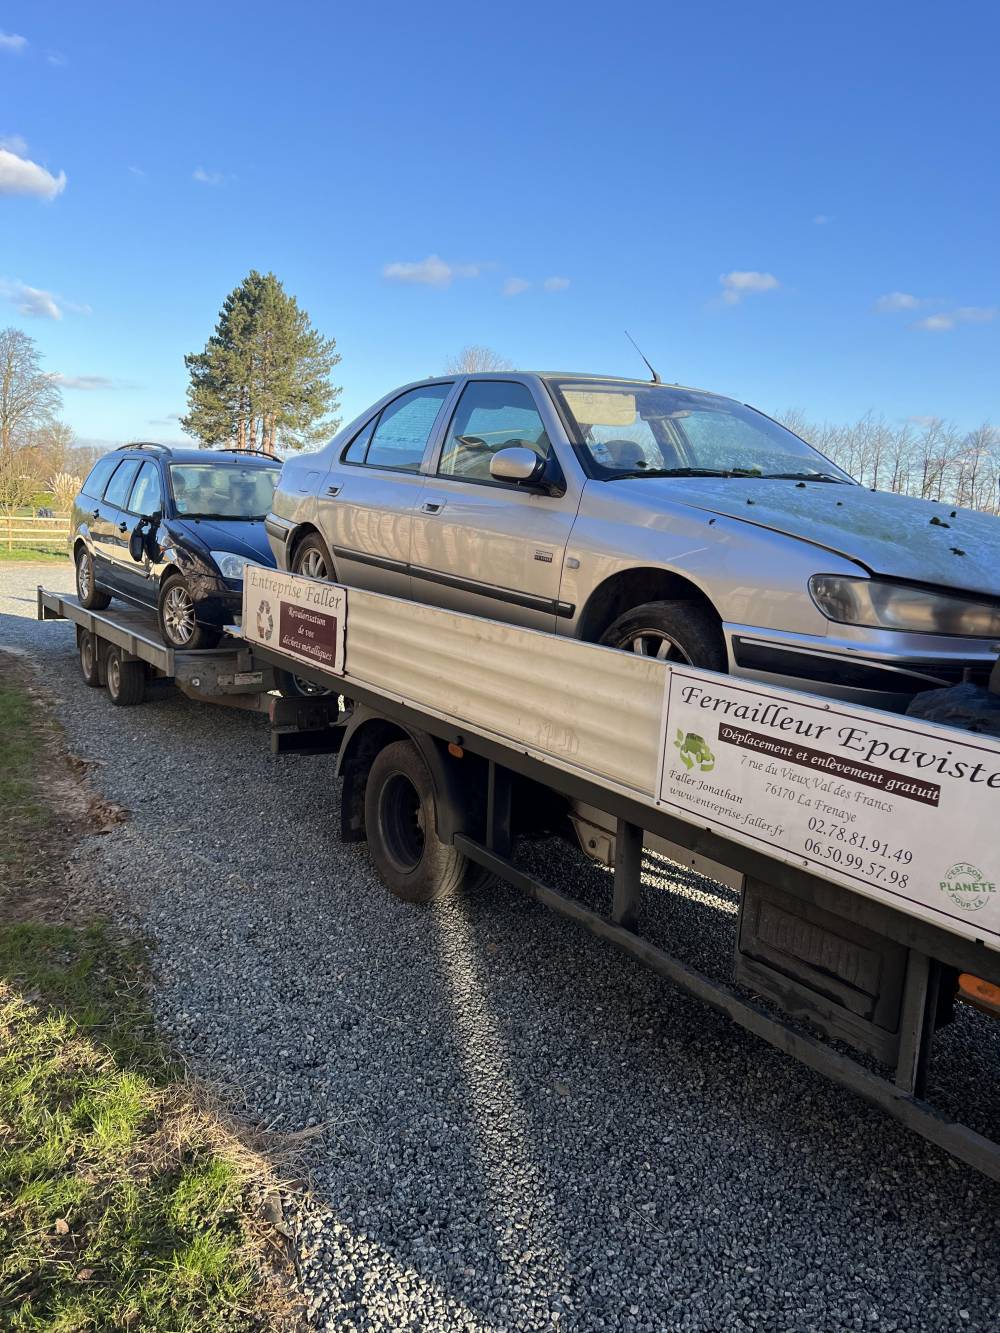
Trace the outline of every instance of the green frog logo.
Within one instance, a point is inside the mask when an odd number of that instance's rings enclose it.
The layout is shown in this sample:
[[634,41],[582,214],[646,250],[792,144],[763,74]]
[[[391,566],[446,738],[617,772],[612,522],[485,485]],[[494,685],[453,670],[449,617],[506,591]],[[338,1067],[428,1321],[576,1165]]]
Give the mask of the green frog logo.
[[679,752],[679,756],[681,761],[689,771],[696,767],[702,772],[709,772],[714,768],[715,760],[713,753],[703,738],[695,733],[685,733],[678,728],[674,744]]

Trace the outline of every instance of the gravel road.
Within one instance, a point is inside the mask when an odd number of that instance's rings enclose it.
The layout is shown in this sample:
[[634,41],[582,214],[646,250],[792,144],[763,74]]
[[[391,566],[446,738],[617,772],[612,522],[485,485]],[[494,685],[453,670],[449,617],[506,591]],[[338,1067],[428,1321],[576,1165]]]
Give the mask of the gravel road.
[[[337,843],[332,757],[272,758],[262,720],[192,703],[171,692],[135,710],[117,710],[79,677],[71,626],[33,622],[35,583],[69,587],[69,570],[0,566],[0,642],[36,654],[73,751],[94,762],[93,781],[132,818],[81,848],[76,872],[101,884],[156,944],[157,1016],[194,1071],[224,1086],[250,1118],[284,1132],[313,1126],[312,1199],[293,1217],[312,1326],[334,1330],[897,1330],[996,1330],[1000,1324],[1000,1189],[564,921],[501,886],[445,909],[421,910],[395,902],[373,875],[365,849]],[[733,895],[703,881],[677,882],[669,895],[651,881],[645,911],[652,928],[693,959],[725,971],[732,939]],[[1000,1062],[992,1028],[978,1044],[965,1018],[942,1063],[995,1090]],[[603,892],[601,873],[561,855],[558,874],[585,892]]]

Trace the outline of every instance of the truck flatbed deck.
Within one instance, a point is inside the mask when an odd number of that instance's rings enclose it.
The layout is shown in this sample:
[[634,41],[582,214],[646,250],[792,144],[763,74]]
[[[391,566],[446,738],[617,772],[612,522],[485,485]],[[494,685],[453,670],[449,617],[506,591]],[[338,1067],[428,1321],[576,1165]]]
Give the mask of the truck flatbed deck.
[[[931,1141],[995,1179],[1000,1179],[1000,1144],[934,1109],[925,1098],[934,1033],[973,992],[985,1014],[1000,988],[1000,930],[994,929],[994,886],[973,862],[992,854],[974,822],[962,866],[979,881],[956,880],[938,900],[908,867],[949,790],[907,775],[901,735],[914,753],[958,756],[983,776],[1000,756],[998,743],[808,696],[777,692],[536,632],[264,569],[248,571],[242,630],[211,652],[170,654],[137,612],[88,612],[75,600],[38,589],[39,618],[67,618],[100,643],[107,660],[133,661],[202,701],[234,703],[268,712],[277,726],[275,749],[339,751],[342,838],[368,839],[376,866],[392,890],[409,901],[430,902],[485,872],[504,879],[627,953],[775,1046],[879,1106]],[[659,838],[688,866],[720,869],[743,892],[733,986],[703,975],[638,933],[642,851]],[[605,916],[522,871],[514,862],[515,839],[556,833],[576,838],[586,854],[615,868],[612,908]],[[817,813],[795,834],[798,767],[825,793],[824,804],[838,810],[856,801],[859,824],[840,823],[846,854]],[[673,726],[681,688],[730,701],[699,735]],[[813,735],[823,729],[867,736],[873,762],[815,750]],[[312,700],[279,700],[273,693],[276,672],[291,673],[328,693]],[[734,831],[730,812],[745,800],[762,808]],[[946,818],[954,831],[984,793],[962,791],[963,814]],[[789,749],[787,715],[811,743]],[[780,800],[788,802],[790,832],[769,812]],[[779,738],[763,747],[761,730],[770,717]],[[702,803],[683,806],[688,786]],[[978,890],[983,911],[970,907]]]

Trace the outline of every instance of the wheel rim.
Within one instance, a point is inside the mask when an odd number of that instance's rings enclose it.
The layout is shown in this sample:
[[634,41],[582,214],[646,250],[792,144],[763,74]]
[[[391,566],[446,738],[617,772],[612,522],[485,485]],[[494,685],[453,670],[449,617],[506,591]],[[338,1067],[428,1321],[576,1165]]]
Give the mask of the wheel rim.
[[93,641],[90,633],[85,633],[82,637],[80,650],[83,669],[86,676],[91,676],[93,672]]
[[334,691],[313,681],[293,674],[292,679],[297,690],[302,696],[326,696]]
[[188,643],[195,633],[195,616],[193,603],[185,587],[176,583],[167,592],[163,605],[163,621],[168,636],[173,643],[181,645]]
[[92,575],[90,558],[87,553],[83,552],[77,562],[77,583],[78,593],[82,600],[87,598],[90,594],[92,583]]
[[630,635],[619,644],[619,648],[639,655],[687,665],[693,665],[690,657],[677,640],[661,629],[646,629]]
[[391,775],[383,785],[379,799],[379,820],[383,843],[390,860],[403,872],[410,872],[418,866],[424,852],[425,840],[423,813],[420,797],[410,778],[398,772]]
[[297,562],[297,572],[303,575],[319,579],[324,579],[328,578],[325,558],[321,552],[314,548],[310,548],[302,554]]
[[120,686],[120,661],[116,654],[109,655],[108,666],[108,683],[109,691],[114,695],[118,694]]

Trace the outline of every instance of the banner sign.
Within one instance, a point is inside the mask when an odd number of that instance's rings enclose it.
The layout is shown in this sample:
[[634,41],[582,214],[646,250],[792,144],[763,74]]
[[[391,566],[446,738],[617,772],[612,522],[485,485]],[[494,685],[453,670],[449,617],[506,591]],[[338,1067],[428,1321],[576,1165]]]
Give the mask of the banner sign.
[[260,566],[246,565],[244,575],[242,629],[244,639],[278,650],[303,663],[318,665],[327,671],[340,675],[345,671],[347,592],[345,588],[328,582],[287,574]]
[[803,867],[996,947],[1000,942],[1000,741],[900,716],[686,668],[671,668],[667,673],[658,803],[693,821]]

